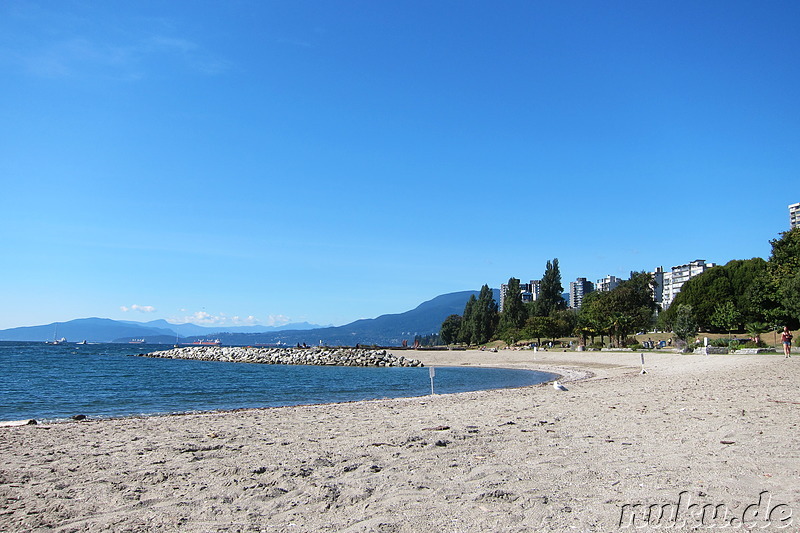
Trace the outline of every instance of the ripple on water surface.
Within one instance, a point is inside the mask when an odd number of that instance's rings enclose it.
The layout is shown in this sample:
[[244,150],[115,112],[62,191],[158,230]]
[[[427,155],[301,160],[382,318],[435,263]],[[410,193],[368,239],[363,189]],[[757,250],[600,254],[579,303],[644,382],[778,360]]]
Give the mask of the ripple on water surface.
[[[429,368],[408,368],[265,365],[135,357],[129,355],[163,349],[163,346],[111,344],[49,346],[42,343],[0,342],[0,421],[32,418],[48,420],[68,418],[78,413],[94,417],[107,417],[338,402],[383,398],[422,396],[430,393]],[[464,367],[436,367],[435,393],[450,393],[532,385],[553,379],[551,374],[526,370]]]

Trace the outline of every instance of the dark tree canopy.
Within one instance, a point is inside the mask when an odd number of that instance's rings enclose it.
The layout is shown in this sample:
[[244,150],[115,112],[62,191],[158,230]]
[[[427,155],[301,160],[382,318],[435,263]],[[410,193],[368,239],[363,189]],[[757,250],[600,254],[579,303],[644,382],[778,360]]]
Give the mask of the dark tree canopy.
[[535,314],[539,316],[549,316],[555,311],[566,309],[567,305],[563,297],[563,287],[561,283],[561,277],[558,260],[556,257],[552,262],[548,260],[546,266],[543,276],[540,282],[540,289],[539,296],[535,303]]
[[773,297],[764,285],[766,281],[767,264],[761,257],[747,260],[733,260],[724,265],[714,267],[687,281],[682,287],[671,306],[665,313],[667,322],[673,322],[676,306],[685,304],[691,308],[699,328],[704,331],[726,331],[719,320],[711,320],[715,313],[722,305],[727,309],[729,304],[735,307],[741,314],[741,323],[765,320],[764,310],[775,305],[769,302]]
[[472,294],[466,303],[458,336],[458,343],[470,344],[474,334],[475,308],[477,304],[477,300],[474,294]]
[[781,234],[781,238],[770,241],[772,252],[767,266],[768,276],[767,286],[771,293],[771,299],[776,305],[771,317],[776,322],[781,322],[793,329],[800,327],[800,227]]
[[612,291],[591,293],[585,298],[578,315],[578,329],[584,336],[590,336],[608,334],[617,346],[622,346],[627,336],[639,330],[648,329],[652,324],[657,306],[653,299],[654,282],[651,274],[646,272],[632,273],[630,279],[622,282]]
[[527,318],[528,313],[520,297],[520,280],[513,277],[509,279],[506,290],[502,313],[500,314],[499,329],[501,331],[515,330],[523,327]]
[[494,298],[492,290],[488,285],[484,285],[481,289],[479,296],[474,306],[473,316],[474,326],[472,338],[469,344],[483,344],[491,340],[494,335],[498,322],[498,305]]
[[449,344],[458,342],[462,321],[461,315],[454,314],[448,316],[441,325],[440,334],[441,341],[445,344]]
[[781,238],[771,240],[770,242],[772,249],[768,267],[769,274],[775,282],[779,283],[784,280],[793,277],[800,271],[800,228],[795,228],[789,231],[781,233]]

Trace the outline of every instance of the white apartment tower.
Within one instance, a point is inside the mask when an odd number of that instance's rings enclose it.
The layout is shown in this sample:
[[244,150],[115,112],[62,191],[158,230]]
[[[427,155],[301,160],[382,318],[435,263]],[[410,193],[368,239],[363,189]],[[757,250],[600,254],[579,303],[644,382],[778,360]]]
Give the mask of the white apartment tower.
[[800,203],[796,203],[788,206],[789,211],[790,223],[790,230],[800,226]]
[[663,309],[667,309],[671,304],[685,282],[713,267],[717,265],[713,263],[706,263],[702,258],[689,263],[672,267],[671,272],[666,272],[660,267],[653,273],[655,281],[660,285],[655,288],[655,301],[661,305]]
[[597,280],[595,286],[595,290],[599,292],[609,292],[617,287],[623,280],[612,275],[609,275],[604,278]]

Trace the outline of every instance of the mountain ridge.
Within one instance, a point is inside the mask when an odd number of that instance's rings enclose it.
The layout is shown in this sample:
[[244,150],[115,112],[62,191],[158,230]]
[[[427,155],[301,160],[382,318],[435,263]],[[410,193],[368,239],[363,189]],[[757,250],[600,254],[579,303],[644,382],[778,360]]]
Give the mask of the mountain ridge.
[[[162,319],[145,322],[123,321],[95,317],[85,318],[34,326],[25,326],[0,330],[0,341],[46,341],[65,336],[69,341],[110,342],[128,342],[133,339],[143,339],[147,342],[169,344],[177,341],[190,342],[196,338],[205,338],[212,336],[221,340],[223,344],[262,344],[281,343],[293,345],[299,343],[341,345],[367,344],[398,345],[404,340],[413,341],[414,336],[438,333],[442,321],[451,314],[461,314],[470,295],[478,295],[478,291],[461,291],[437,296],[406,312],[380,315],[374,318],[360,319],[345,325],[323,327],[305,323],[289,324],[282,326],[242,326],[211,328],[194,324],[172,324]],[[499,290],[493,289],[495,299],[499,301]],[[265,327],[267,331],[251,331]]]

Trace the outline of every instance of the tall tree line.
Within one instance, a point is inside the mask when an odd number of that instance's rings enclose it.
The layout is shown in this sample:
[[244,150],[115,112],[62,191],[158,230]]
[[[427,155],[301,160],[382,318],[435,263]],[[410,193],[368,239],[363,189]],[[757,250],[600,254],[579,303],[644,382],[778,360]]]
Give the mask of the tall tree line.
[[535,302],[523,303],[521,299],[520,280],[516,278],[510,278],[507,285],[503,311],[499,312],[491,290],[487,284],[483,286],[478,297],[472,295],[466,304],[462,315],[449,315],[441,325],[440,334],[442,341],[446,343],[461,343],[471,345],[484,344],[492,339],[501,338],[508,342],[537,336],[547,338],[555,338],[562,335],[569,335],[574,327],[573,313],[566,310],[566,302],[562,295],[561,277],[557,258],[552,261],[548,261],[540,283],[540,296]]
[[660,290],[649,272],[635,272],[611,292],[591,292],[585,296],[580,310],[568,309],[563,297],[558,258],[548,261],[540,283],[540,293],[536,301],[523,304],[520,298],[520,280],[509,278],[503,312],[499,314],[488,285],[484,285],[478,297],[472,296],[465,306],[463,315],[451,315],[443,322],[440,333],[442,341],[448,343],[482,344],[498,337],[510,343],[522,339],[554,339],[561,336],[579,335],[584,342],[608,336],[614,345],[622,347],[632,333],[656,326],[665,331],[673,331],[679,338],[686,339],[699,330],[713,332],[730,332],[746,330],[753,337],[765,332],[787,326],[791,329],[800,328],[800,228],[795,228],[770,241],[772,249],[769,259],[734,260],[724,265],[714,267],[686,282],[668,310],[661,311],[654,300],[654,290]]

